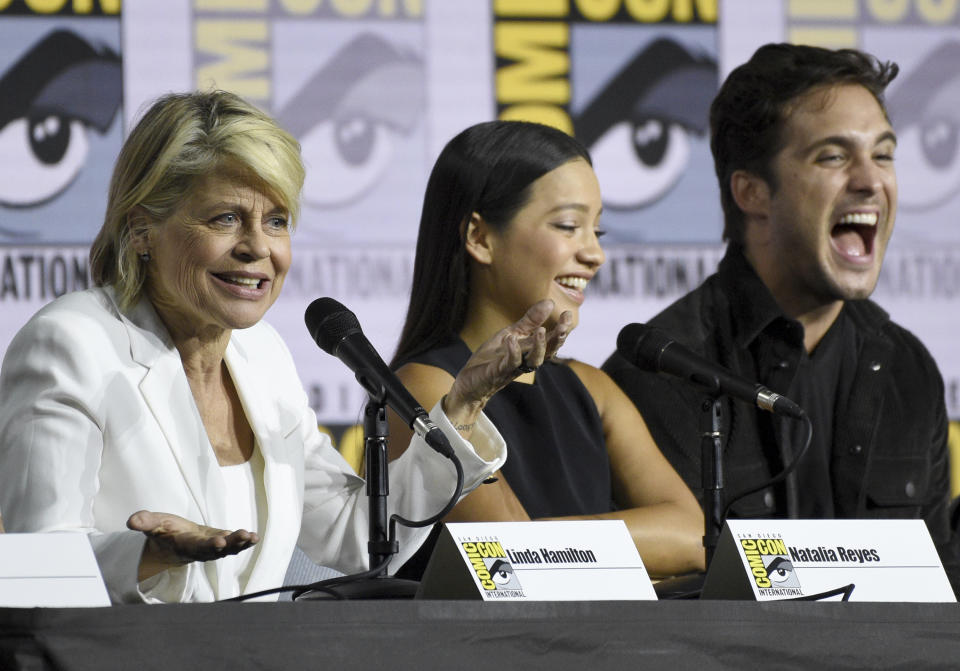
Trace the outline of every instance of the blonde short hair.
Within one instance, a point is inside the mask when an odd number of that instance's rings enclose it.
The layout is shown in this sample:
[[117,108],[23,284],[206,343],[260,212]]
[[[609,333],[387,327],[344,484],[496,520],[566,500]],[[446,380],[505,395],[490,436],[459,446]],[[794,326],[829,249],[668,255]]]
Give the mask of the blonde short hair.
[[305,175],[298,142],[269,116],[234,94],[220,90],[167,95],[160,98],[147,110],[124,143],[112,174],[104,223],[90,250],[91,273],[95,286],[113,286],[121,309],[127,309],[140,298],[146,275],[145,268],[132,244],[134,231],[131,221],[135,209],[140,208],[151,218],[158,221],[170,217],[189,194],[196,179],[221,169],[239,170],[261,184],[271,197],[288,210],[293,223],[298,216],[300,195]]

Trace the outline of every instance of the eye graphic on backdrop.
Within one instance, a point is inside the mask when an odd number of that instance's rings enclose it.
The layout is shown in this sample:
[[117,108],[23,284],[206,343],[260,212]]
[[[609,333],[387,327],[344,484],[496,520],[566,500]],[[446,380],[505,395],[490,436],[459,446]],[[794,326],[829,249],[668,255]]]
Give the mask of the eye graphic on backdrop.
[[29,206],[38,204],[54,197],[72,182],[84,164],[88,149],[85,124],[59,115],[46,115],[40,117],[16,119],[8,123],[0,132],[0,155],[6,167],[0,170],[0,203],[11,206]]
[[717,65],[712,57],[691,55],[684,47],[669,39],[660,38],[638,53],[613,77],[574,120],[575,134],[590,150],[603,194],[604,206],[611,209],[639,209],[662,198],[679,180],[688,162],[690,153],[689,135],[706,133],[709,103],[717,90]]
[[59,29],[37,43],[0,77],[0,204],[10,207],[33,207],[56,197],[70,185],[84,167],[89,145],[87,135],[91,128],[105,134],[119,108],[122,94],[122,76],[119,57],[107,47],[96,49],[77,34]]
[[316,205],[336,205],[352,201],[368,189],[386,167],[394,153],[396,130],[380,120],[357,115],[341,119],[331,119],[317,124],[301,141],[302,151],[310,166],[304,189],[304,199]]
[[359,198],[375,185],[394,157],[397,144],[412,132],[420,121],[425,105],[423,62],[414,55],[402,51],[376,35],[362,34],[347,44],[320,70],[305,85],[278,114],[279,121],[299,139],[308,168],[303,200],[314,205],[329,207],[346,204]]
[[633,209],[660,198],[674,185],[687,164],[690,152],[687,131],[684,127],[667,119],[649,118],[644,120],[620,122],[609,128],[590,148],[598,176],[603,188],[604,203],[611,208]]
[[954,197],[960,184],[960,75],[955,66],[960,58],[960,41],[948,41],[939,45],[924,58],[891,93],[886,104],[898,134],[897,153],[897,171],[900,207],[906,210],[921,210],[933,208]]

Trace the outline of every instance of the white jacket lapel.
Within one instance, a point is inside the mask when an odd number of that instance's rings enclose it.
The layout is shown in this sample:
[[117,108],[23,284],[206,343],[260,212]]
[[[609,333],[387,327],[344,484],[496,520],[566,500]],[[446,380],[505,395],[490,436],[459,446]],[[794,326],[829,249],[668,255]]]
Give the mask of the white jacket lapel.
[[[296,459],[295,450],[303,451],[298,430],[301,417],[297,411],[278,400],[288,396],[271,388],[272,380],[259,374],[260,370],[269,370],[269,366],[260,367],[251,365],[242,342],[233,337],[226,351],[226,361],[263,458],[264,466],[263,483],[268,509],[264,512],[265,528],[259,530],[261,537],[257,558],[244,592],[253,592],[280,586],[298,537],[302,511],[302,495],[298,486],[297,465],[302,459]],[[256,356],[269,357],[269,352],[258,352]]]
[[139,386],[145,402],[156,419],[167,445],[177,461],[185,481],[201,514],[201,519],[195,522],[213,526],[223,519],[222,509],[225,492],[218,465],[186,378],[178,351],[169,340],[165,329],[147,300],[142,300],[124,320],[130,337],[132,358],[148,369]]

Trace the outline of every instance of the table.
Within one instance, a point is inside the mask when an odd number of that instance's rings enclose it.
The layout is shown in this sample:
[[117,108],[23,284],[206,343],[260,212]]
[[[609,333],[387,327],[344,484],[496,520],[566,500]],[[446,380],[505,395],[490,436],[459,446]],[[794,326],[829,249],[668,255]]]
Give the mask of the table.
[[908,668],[912,670],[960,668],[960,604],[946,604],[693,601],[627,602],[529,602],[411,601],[373,600],[118,606],[88,609],[0,609],[0,669],[164,669],[379,669],[570,669],[593,671],[608,669],[849,669]]

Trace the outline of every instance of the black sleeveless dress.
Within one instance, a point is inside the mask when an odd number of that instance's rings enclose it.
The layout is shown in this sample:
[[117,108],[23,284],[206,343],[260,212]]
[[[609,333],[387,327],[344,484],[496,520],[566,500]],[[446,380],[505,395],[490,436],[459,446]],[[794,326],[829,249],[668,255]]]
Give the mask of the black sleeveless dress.
[[[530,516],[534,518],[604,513],[613,510],[610,469],[600,418],[594,401],[573,370],[562,363],[547,361],[537,370],[534,384],[513,382],[496,394],[487,404],[484,412],[501,433],[508,447],[508,457],[501,472]],[[409,362],[436,366],[455,376],[471,356],[470,350],[461,339],[457,338],[444,346],[412,358]]]

